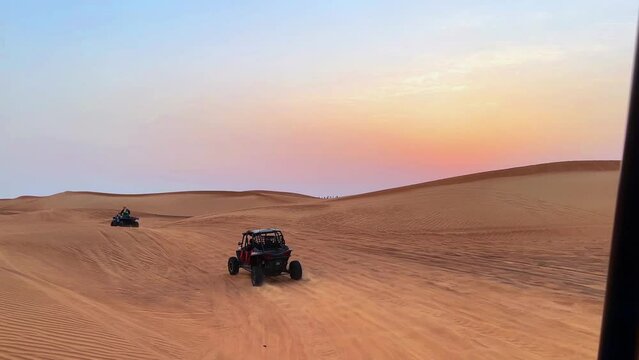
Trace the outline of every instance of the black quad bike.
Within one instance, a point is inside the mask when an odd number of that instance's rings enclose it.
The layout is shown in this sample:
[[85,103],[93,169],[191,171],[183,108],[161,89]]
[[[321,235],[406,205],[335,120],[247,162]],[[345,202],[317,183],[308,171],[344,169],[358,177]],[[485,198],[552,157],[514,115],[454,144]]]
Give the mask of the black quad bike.
[[228,270],[231,275],[238,274],[240,267],[250,272],[252,285],[259,286],[263,283],[265,276],[275,276],[284,273],[288,273],[293,280],[300,280],[302,277],[302,267],[299,261],[288,261],[292,251],[286,244],[282,232],[278,229],[271,228],[269,229],[251,230],[243,233],[243,238],[238,244],[238,248],[234,257],[230,257],[228,261]]
[[117,215],[113,217],[111,222],[111,226],[133,227],[139,227],[138,217],[134,217],[129,215],[125,215],[117,214]]

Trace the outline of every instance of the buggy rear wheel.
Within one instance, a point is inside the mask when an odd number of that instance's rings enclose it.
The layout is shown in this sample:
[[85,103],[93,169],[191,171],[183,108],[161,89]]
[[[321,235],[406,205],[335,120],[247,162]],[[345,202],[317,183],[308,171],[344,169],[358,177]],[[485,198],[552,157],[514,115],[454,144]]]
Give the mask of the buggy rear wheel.
[[132,227],[136,227],[135,228],[139,227],[139,223],[136,221],[135,220],[132,224]]
[[117,223],[114,219],[111,223],[111,226],[117,226]]
[[255,265],[251,267],[251,281],[253,286],[261,286],[264,280],[264,275],[262,267],[258,265]]
[[239,270],[239,265],[240,267],[239,260],[235,257],[230,257],[228,260],[228,270],[230,275],[234,275],[238,274]]
[[289,271],[290,277],[294,280],[300,280],[302,277],[302,267],[300,262],[298,261],[292,261],[289,265]]

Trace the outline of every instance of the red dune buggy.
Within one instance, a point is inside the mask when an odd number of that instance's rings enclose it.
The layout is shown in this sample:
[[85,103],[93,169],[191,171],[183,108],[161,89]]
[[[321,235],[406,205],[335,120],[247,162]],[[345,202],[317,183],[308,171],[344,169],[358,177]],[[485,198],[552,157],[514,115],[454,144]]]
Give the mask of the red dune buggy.
[[228,258],[228,270],[231,275],[236,275],[241,267],[251,273],[251,281],[254,286],[260,286],[263,282],[265,276],[276,276],[287,272],[293,280],[300,280],[302,277],[302,267],[299,261],[289,261],[292,250],[286,245],[283,234],[279,229],[271,228],[267,229],[251,230],[243,233],[242,241],[238,242],[238,247],[236,251],[236,256]]

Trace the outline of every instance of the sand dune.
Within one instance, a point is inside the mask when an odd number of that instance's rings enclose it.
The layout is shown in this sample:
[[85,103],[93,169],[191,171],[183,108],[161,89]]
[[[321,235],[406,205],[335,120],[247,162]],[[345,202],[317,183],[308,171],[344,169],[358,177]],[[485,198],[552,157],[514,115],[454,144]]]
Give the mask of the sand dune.
[[136,209],[136,211],[150,214],[161,215],[189,216],[232,211],[245,208],[295,203],[313,198],[308,196],[291,193],[267,191],[248,191],[242,192],[220,191],[191,191],[189,192],[181,192],[150,194],[125,195],[90,192],[67,192],[43,197],[29,196],[6,200],[0,200],[0,211],[26,211],[56,209],[108,209],[113,212],[124,206]]
[[557,162],[525,166],[464,175],[411,185],[355,195],[346,198],[351,198],[372,196],[387,193],[396,193],[402,191],[407,191],[427,187],[458,184],[483,180],[501,178],[516,177],[530,175],[537,175],[563,173],[578,172],[604,172],[618,170],[620,169],[620,161],[612,160],[602,160],[598,161],[573,161]]
[[[77,358],[230,359],[234,358],[293,359],[579,359],[595,357],[619,162],[590,162],[550,164],[478,174],[333,200],[324,200],[295,194],[267,192],[200,192],[123,196],[93,193],[64,193],[46,197],[30,197],[0,201],[0,347],[0,358]],[[226,271],[226,259],[232,255],[242,230],[270,226],[281,227],[305,271],[304,279],[296,283],[285,277],[269,279],[262,288],[252,288],[246,272],[232,278]],[[139,230],[108,227],[109,215],[124,204],[144,215]]]

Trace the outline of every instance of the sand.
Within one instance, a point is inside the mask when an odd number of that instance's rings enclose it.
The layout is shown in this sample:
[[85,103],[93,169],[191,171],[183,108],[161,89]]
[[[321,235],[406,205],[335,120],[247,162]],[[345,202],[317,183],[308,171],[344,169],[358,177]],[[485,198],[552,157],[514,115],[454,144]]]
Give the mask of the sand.
[[[0,201],[0,358],[33,359],[56,358],[101,359],[124,358],[173,359],[473,359],[582,359],[596,356],[619,163],[594,161],[552,164],[492,172],[326,201],[297,194],[270,192],[194,192],[122,196],[110,194],[68,192],[46,197],[27,197]],[[244,229],[279,226],[304,269],[304,278],[297,283],[287,277],[269,278],[261,288],[252,288],[247,271],[230,277],[225,265]],[[110,216],[125,204],[143,218],[139,229],[109,227]]]

